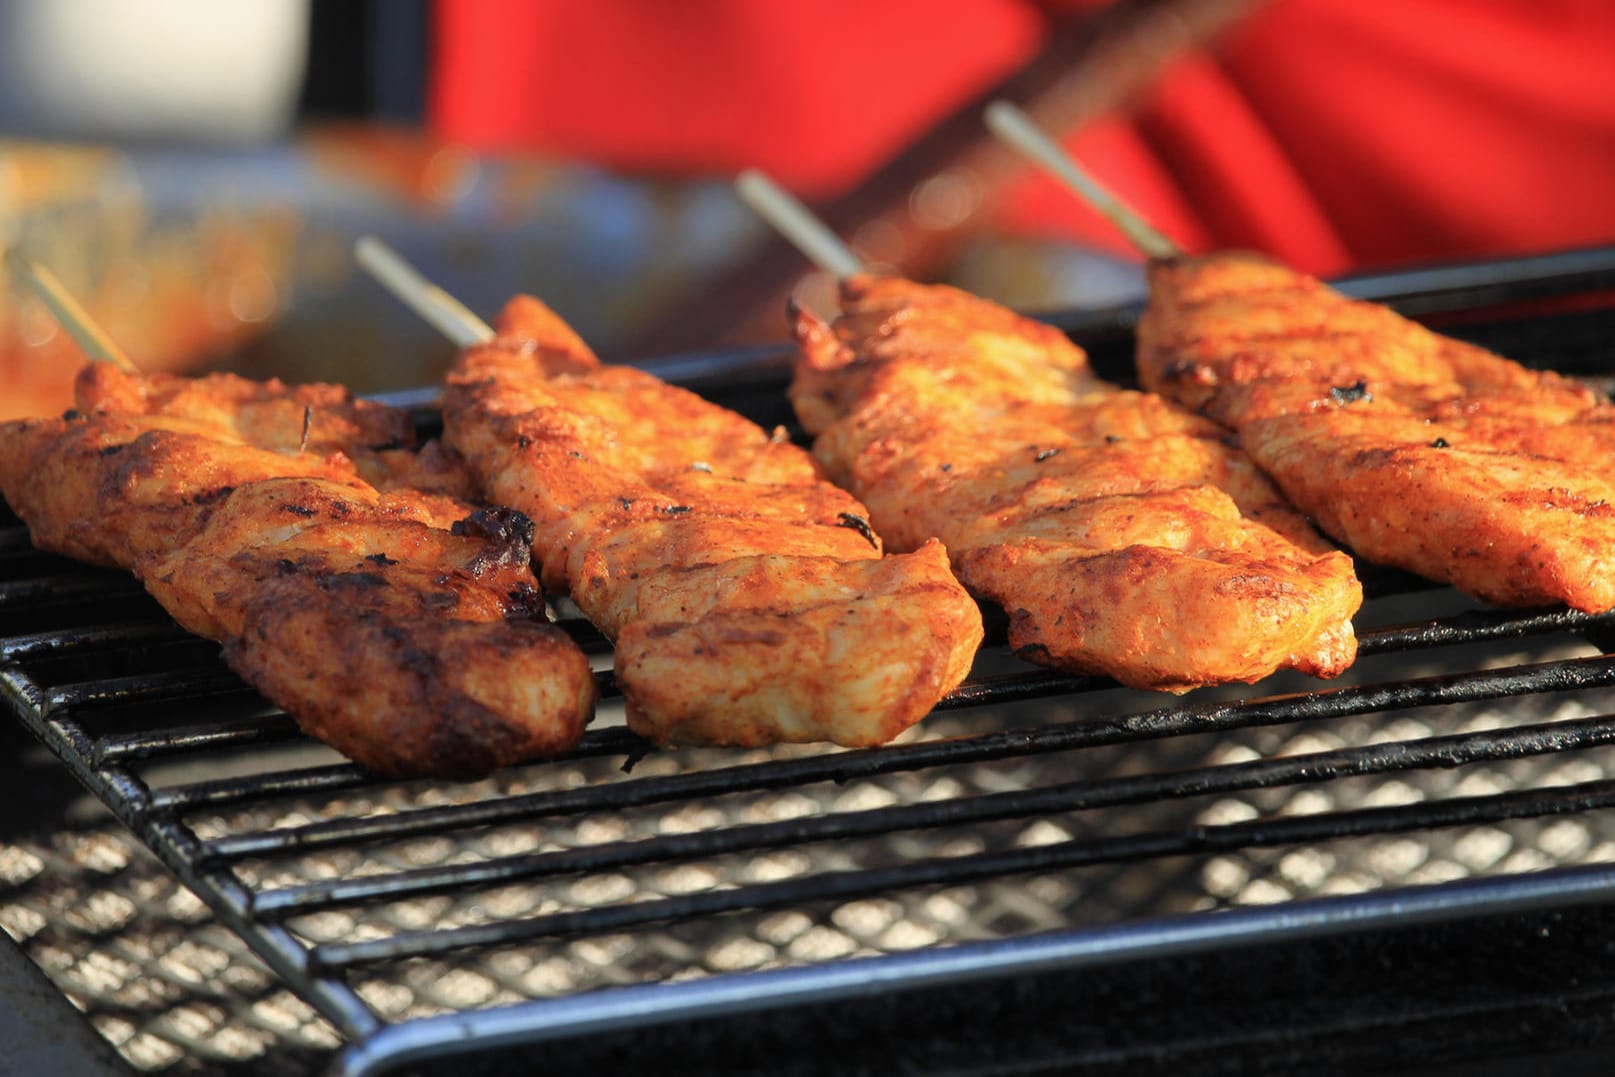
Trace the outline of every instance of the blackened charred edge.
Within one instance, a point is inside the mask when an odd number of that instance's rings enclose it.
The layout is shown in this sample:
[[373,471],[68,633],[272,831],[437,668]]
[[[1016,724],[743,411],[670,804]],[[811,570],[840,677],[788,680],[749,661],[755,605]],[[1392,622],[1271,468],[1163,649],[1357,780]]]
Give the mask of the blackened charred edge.
[[1050,664],[1051,660],[1048,647],[1042,643],[1029,643],[1013,649],[1013,654],[1018,659],[1035,664]]
[[670,506],[659,507],[657,510],[667,515],[680,515],[688,513],[692,511],[692,507],[685,505],[674,505]]
[[282,510],[303,518],[310,518],[316,515],[317,510],[304,505],[292,504],[282,504]]
[[387,579],[378,573],[363,571],[354,572],[339,572],[322,575],[316,578],[317,585],[323,590],[341,589],[372,590],[388,587]]
[[184,503],[192,506],[213,504],[227,498],[237,488],[233,485],[225,485],[199,493],[185,499]]
[[1117,444],[1124,440],[1121,436],[1114,434],[1104,434],[1104,439],[1107,444]]
[[385,553],[379,552],[365,556],[364,560],[380,566],[388,566],[395,565],[399,563],[396,559],[390,557]]
[[1450,443],[1443,437],[1438,436],[1430,444],[1432,448],[1444,449],[1450,447]]
[[1037,451],[1033,460],[1040,463],[1057,455],[1061,451],[1057,448],[1050,448]]
[[525,582],[520,582],[506,592],[507,607],[506,612],[506,620],[530,620],[535,619],[548,623],[550,619],[546,607],[541,589]]
[[1198,364],[1187,360],[1175,360],[1166,364],[1160,373],[1164,381],[1173,381],[1187,379],[1198,379],[1203,368]]
[[940,470],[945,473],[950,473],[953,469],[953,464],[946,462],[940,464]]
[[[452,590],[443,589],[430,591],[424,594],[420,598],[421,605],[426,609],[447,612],[455,610],[460,604],[460,596]],[[452,580],[452,576],[447,574],[438,578],[437,583],[439,588],[448,588]]]
[[127,443],[104,446],[96,451],[99,458],[107,458],[119,454],[129,448],[129,443]]
[[1368,389],[1366,380],[1360,379],[1352,385],[1332,387],[1329,394],[1332,400],[1340,404],[1349,404],[1359,402],[1372,402],[1373,397]]
[[535,529],[530,518],[520,511],[504,507],[491,507],[478,510],[468,517],[455,523],[451,528],[451,534],[488,539],[488,545],[474,557],[468,569],[475,575],[490,567],[501,567],[525,565],[529,559]]
[[384,625],[378,630],[385,641],[397,648],[396,657],[399,667],[422,678],[432,677],[438,672],[440,663],[433,654],[417,646],[412,633],[397,625]]
[[621,773],[629,774],[638,763],[652,754],[656,749],[655,744],[647,740],[631,744],[626,750],[620,768]]
[[479,509],[451,526],[451,533],[457,536],[485,538],[496,542],[517,544],[530,548],[533,539],[534,527],[530,518],[518,510],[500,506]]
[[838,514],[838,526],[850,528],[857,531],[874,548],[879,549],[879,543],[868,521],[858,514],[843,512]]
[[63,412],[61,417],[64,422],[77,422],[86,420],[87,417],[85,413],[75,408],[70,408]]

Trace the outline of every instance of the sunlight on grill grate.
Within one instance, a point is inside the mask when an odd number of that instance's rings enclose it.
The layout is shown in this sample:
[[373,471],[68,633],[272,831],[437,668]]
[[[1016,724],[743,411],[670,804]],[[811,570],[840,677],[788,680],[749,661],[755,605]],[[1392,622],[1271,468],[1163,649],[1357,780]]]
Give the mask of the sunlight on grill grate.
[[[279,915],[307,945],[334,947],[518,921],[734,893],[736,888],[799,883],[834,874],[1079,844],[1090,848],[1134,836],[1333,818],[1339,813],[1598,783],[1613,771],[1615,749],[1603,748],[1324,781],[1303,770],[1287,784],[1113,805],[919,829],[874,828],[870,835],[642,863],[466,888],[466,871],[582,852],[587,855],[762,826],[809,827],[852,815],[965,805],[1083,780],[1089,792],[1128,782],[1226,775],[1250,768],[1327,760],[1375,743],[1405,747],[1534,729],[1571,730],[1615,709],[1615,687],[1331,718],[1089,748],[764,789],[559,814],[534,811],[559,797],[774,765],[801,766],[824,757],[813,751],[659,753],[622,774],[618,755],[516,769],[480,783],[367,785],[322,796],[255,798],[195,808],[186,819],[206,848],[235,850],[234,869],[265,915]],[[357,966],[351,982],[360,997],[388,1022],[627,985],[783,967],[1162,915],[1615,859],[1615,818],[1583,815],[1494,821],[1420,833],[1154,856],[1051,872],[733,912],[716,917],[475,948]],[[277,980],[118,824],[103,821],[44,845],[14,845],[0,855],[1,921],[137,1068],[178,1072],[211,1059],[258,1059],[264,1073],[290,1072],[338,1044],[337,1033]],[[1577,660],[1595,649],[1551,636],[1527,651],[1516,640],[1465,653],[1466,669]],[[1056,730],[1089,708],[1064,699],[998,708],[991,723]],[[985,725],[977,711],[934,716],[925,737],[969,737]],[[1157,700],[1113,691],[1088,697],[1108,714]],[[1440,664],[1420,653],[1397,659],[1406,677],[1430,676]],[[324,751],[294,745],[279,752],[305,766],[330,764]],[[409,834],[423,811],[439,827],[469,809],[469,825]],[[339,888],[369,883],[377,893],[354,905]],[[191,766],[166,761],[147,768],[149,778]],[[388,898],[401,877],[422,890]]]

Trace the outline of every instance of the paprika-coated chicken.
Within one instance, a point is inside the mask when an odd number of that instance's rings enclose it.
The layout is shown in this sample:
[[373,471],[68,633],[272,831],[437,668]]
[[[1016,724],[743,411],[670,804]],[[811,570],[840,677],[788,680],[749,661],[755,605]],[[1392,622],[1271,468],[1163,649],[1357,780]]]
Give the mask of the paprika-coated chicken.
[[1615,609],[1615,406],[1589,389],[1552,373],[1535,372],[1480,348],[1431,332],[1378,305],[1351,300],[1321,283],[1257,255],[1230,253],[1159,261],[1150,267],[1151,299],[1137,331],[1142,382],[1235,430],[1249,453],[1296,505],[1357,554],[1437,579],[1490,602],[1507,605],[1565,604],[1588,613]]
[[1282,667],[1335,676],[1356,657],[1351,618],[1362,599],[1349,557],[1329,547],[1280,497],[1215,424],[1151,395],[1118,389],[1094,378],[1083,352],[1056,330],[952,288],[858,275],[842,284],[842,314],[832,326],[798,310],[795,328],[801,351],[790,397],[829,473],[869,505],[872,523],[896,549],[911,548],[934,536],[942,539],[965,586],[1005,607],[1017,655],[1070,671],[1106,674],[1130,686],[1178,691],[1219,682],[1256,680]]
[[743,745],[826,740],[847,746],[885,742],[921,718],[967,674],[982,635],[979,608],[949,572],[946,553],[934,542],[904,556],[886,557],[860,503],[825,481],[809,454],[742,417],[631,367],[603,365],[556,315],[531,297],[518,297],[505,307],[496,340],[461,353],[444,400],[445,440],[474,470],[491,500],[519,508],[535,522],[535,552],[545,586],[568,591],[579,607],[615,644],[617,678],[632,729],[658,742]]
[[384,481],[419,476],[453,490],[463,472],[444,454],[413,462],[408,418],[328,386],[290,387],[218,375],[193,380],[133,374],[94,364],[79,377],[76,409],[61,418],[0,423],[0,488],[41,549],[131,570],[184,628],[222,642],[227,663],[303,728],[381,775],[469,776],[573,746],[592,710],[595,687],[587,659],[567,635],[541,621],[543,603],[529,564],[530,523],[517,511],[483,510],[443,493],[423,493],[401,484],[381,493],[360,472]]

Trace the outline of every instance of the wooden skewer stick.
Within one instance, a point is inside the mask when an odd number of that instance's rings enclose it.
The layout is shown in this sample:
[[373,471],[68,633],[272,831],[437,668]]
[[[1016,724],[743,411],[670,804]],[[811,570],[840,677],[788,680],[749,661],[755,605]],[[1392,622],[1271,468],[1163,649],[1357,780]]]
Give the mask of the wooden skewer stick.
[[1049,171],[1074,193],[1115,224],[1135,247],[1148,257],[1158,259],[1175,257],[1182,253],[1179,247],[1129,206],[1120,200],[1077,164],[1061,146],[1033,122],[1026,113],[1008,101],[998,100],[989,105],[985,112],[985,121],[990,130],[1005,142]]
[[356,260],[394,295],[462,349],[494,339],[495,330],[457,299],[427,279],[392,248],[375,236],[365,235],[355,243]]
[[853,251],[804,205],[759,169],[747,169],[737,179],[735,185],[738,196],[818,267],[838,278],[844,278],[863,271],[862,263]]
[[137,373],[139,369],[66,289],[51,271],[12,248],[6,252],[7,265],[22,279],[27,281],[58,322],[73,338],[90,360],[113,364],[126,372]]

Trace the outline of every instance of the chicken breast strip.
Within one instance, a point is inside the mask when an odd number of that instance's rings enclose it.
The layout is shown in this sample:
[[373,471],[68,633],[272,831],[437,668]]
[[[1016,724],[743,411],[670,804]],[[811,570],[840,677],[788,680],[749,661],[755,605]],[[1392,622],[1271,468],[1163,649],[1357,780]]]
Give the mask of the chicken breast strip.
[[1121,390],[1095,379],[1081,350],[1056,330],[952,288],[860,275],[842,285],[843,313],[833,326],[797,311],[796,334],[802,349],[790,397],[829,474],[868,504],[873,525],[901,550],[940,536],[963,583],[1006,608],[1015,653],[1031,661],[1077,672],[1105,674],[1134,687],[1179,691],[1224,681],[1253,681],[1285,667],[1333,677],[1356,657],[1351,618],[1362,600],[1350,559],[1323,541],[1212,423],[1148,394]]
[[506,306],[494,342],[464,351],[451,374],[444,404],[445,439],[471,466],[491,500],[521,508],[535,523],[535,551],[545,585],[564,590],[616,646],[616,671],[631,728],[655,741],[747,746],[823,739],[848,746],[884,743],[926,715],[967,674],[982,636],[979,608],[949,572],[945,550],[932,542],[903,557],[884,557],[863,505],[828,483],[807,453],[734,413],[631,367],[603,365],[564,323],[537,300],[521,296]]
[[1231,253],[1160,261],[1150,267],[1151,299],[1138,329],[1138,364],[1142,382],[1236,431],[1246,449],[1297,506],[1360,556],[1442,581],[1487,601],[1504,605],[1566,605],[1591,613],[1615,609],[1615,406],[1589,389],[1552,373],[1536,372],[1471,345],[1436,334],[1379,305],[1351,300],[1321,283],[1258,255]]
[[[464,485],[464,470],[442,451],[410,461],[413,431],[402,413],[351,399],[338,387],[259,384],[221,374],[198,379],[135,375],[93,364],[78,378],[78,408],[63,417],[0,424],[0,488],[41,549],[132,571],[184,628],[221,642],[226,663],[307,731],[375,773],[391,776],[467,777],[573,746],[592,711],[595,687],[587,658],[566,634],[540,620],[544,604],[529,565],[530,522],[513,510],[481,510],[446,493],[421,493],[407,484],[418,478],[448,490]],[[394,487],[384,494],[364,479],[361,471]]]

